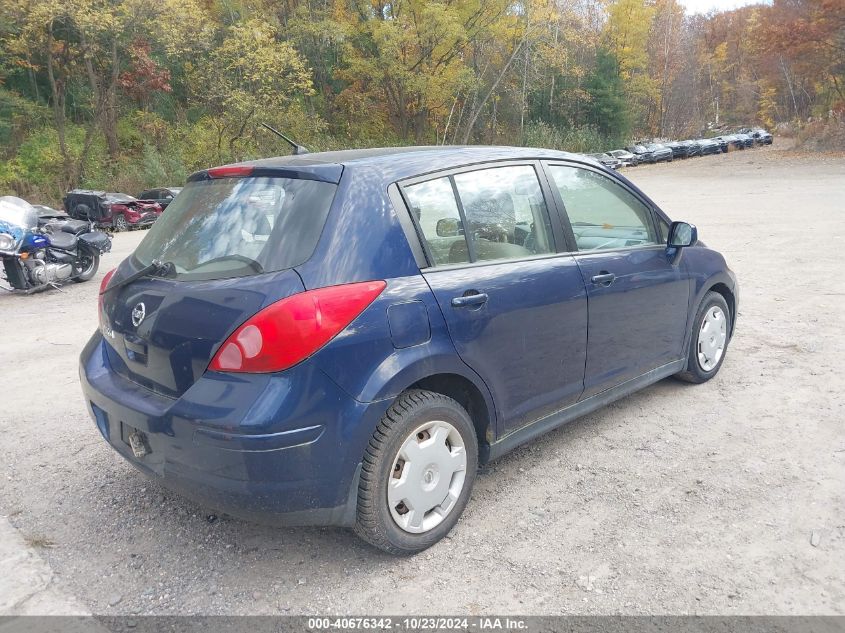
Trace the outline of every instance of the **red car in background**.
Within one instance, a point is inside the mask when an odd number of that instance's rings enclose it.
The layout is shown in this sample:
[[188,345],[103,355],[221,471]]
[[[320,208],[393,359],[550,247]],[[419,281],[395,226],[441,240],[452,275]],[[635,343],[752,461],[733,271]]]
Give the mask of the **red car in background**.
[[64,198],[64,209],[71,217],[82,220],[93,220],[98,227],[111,228],[116,232],[138,227],[147,227],[154,223],[161,214],[163,209],[161,205],[155,201],[149,200],[139,200],[127,194],[85,190],[72,190]]

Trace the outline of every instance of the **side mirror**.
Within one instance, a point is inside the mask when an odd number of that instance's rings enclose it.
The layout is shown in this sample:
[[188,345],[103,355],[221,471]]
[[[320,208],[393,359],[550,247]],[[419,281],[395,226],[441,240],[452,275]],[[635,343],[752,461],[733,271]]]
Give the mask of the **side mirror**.
[[462,233],[461,229],[462,229],[460,220],[453,218],[443,218],[438,221],[436,227],[436,234],[440,237],[455,237]]
[[694,225],[684,222],[676,221],[671,224],[668,237],[667,246],[677,248],[687,247],[696,243],[698,238],[697,233],[697,229]]

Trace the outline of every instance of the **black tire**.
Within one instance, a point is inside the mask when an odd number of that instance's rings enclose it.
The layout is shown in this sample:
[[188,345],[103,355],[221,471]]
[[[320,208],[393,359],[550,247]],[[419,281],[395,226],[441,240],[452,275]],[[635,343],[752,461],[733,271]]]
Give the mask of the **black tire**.
[[85,256],[90,258],[90,264],[77,275],[73,277],[73,281],[79,283],[87,281],[93,278],[97,272],[99,265],[99,254],[85,254]]
[[[378,548],[393,555],[411,555],[424,550],[441,540],[458,521],[469,499],[478,467],[478,444],[473,423],[465,409],[453,399],[438,393],[421,390],[411,390],[401,394],[385,414],[374,432],[364,455],[358,494],[355,532],[366,541]],[[388,504],[387,489],[393,465],[405,440],[418,426],[433,420],[449,422],[458,431],[464,443],[466,454],[465,480],[459,498],[440,523],[426,532],[410,533],[399,527],[393,518]]]
[[[725,298],[715,291],[711,291],[706,294],[701,303],[693,323],[688,352],[687,369],[674,376],[681,381],[698,384],[708,381],[717,374],[727,354],[732,332],[731,330],[732,316]],[[727,319],[727,336],[721,357],[713,368],[707,371],[700,366],[698,355],[698,337],[705,315],[714,306],[720,307]]]
[[120,213],[115,215],[112,221],[112,225],[114,232],[119,232],[124,231],[130,229],[124,215]]

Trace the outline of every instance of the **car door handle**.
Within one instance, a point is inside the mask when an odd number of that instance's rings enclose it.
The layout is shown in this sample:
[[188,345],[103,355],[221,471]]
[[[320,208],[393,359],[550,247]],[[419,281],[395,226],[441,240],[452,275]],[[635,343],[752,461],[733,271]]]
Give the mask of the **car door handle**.
[[489,296],[485,293],[475,293],[459,297],[452,298],[451,305],[456,308],[465,307],[480,306],[487,302]]
[[594,275],[591,279],[592,283],[597,285],[604,286],[608,286],[612,284],[615,279],[615,274],[603,271],[599,275]]

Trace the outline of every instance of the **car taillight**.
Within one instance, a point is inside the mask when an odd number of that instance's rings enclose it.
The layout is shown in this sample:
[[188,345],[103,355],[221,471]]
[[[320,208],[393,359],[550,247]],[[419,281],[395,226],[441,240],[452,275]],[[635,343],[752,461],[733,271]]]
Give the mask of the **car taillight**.
[[101,326],[105,327],[104,304],[103,294],[107,288],[110,281],[116,269],[112,269],[105,274],[100,285],[98,299],[98,314]]
[[214,371],[260,373],[281,371],[299,363],[315,353],[344,329],[376,299],[386,286],[385,281],[370,281],[322,288],[303,292],[278,301],[258,312],[235,330],[220,347],[209,365],[209,369]]

